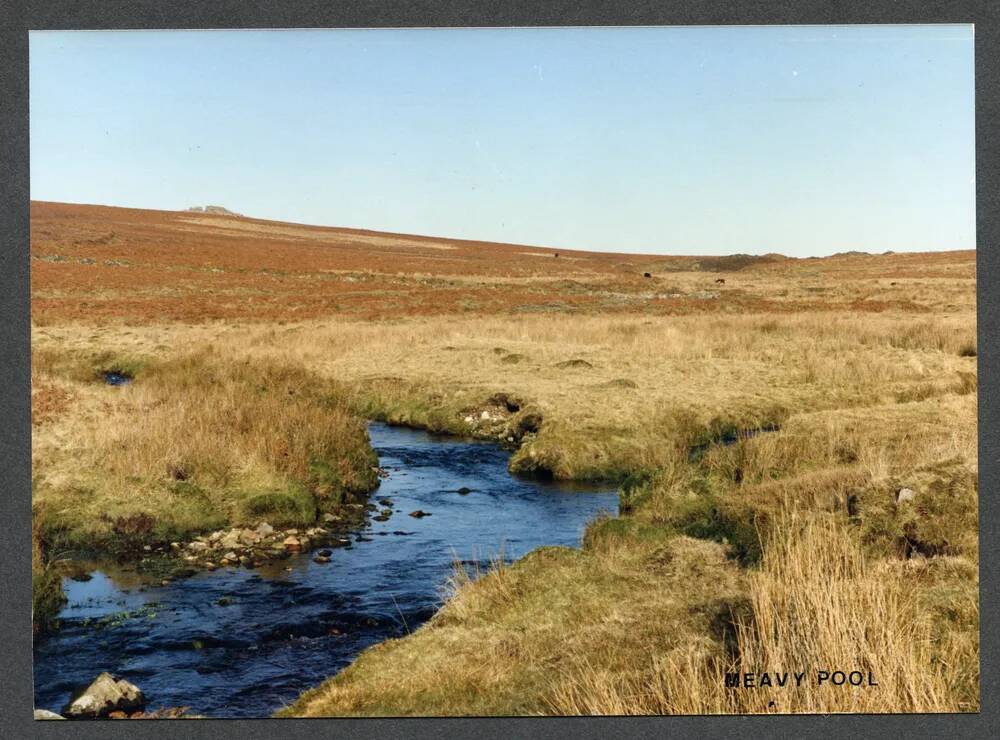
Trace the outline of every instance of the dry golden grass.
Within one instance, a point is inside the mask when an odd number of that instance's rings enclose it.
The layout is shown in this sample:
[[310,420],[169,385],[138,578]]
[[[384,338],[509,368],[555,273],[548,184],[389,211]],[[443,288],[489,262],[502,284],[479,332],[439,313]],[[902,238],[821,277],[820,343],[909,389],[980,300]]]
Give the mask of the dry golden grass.
[[[942,317],[935,322],[904,316],[806,314],[656,319],[582,317],[569,322],[545,316],[478,318],[416,318],[387,323],[335,320],[282,325],[150,325],[128,329],[36,329],[35,347],[55,346],[83,352],[97,344],[127,353],[171,356],[173,346],[211,344],[226,357],[248,357],[256,361],[281,360],[351,385],[362,397],[360,405],[391,420],[462,432],[461,410],[479,405],[496,392],[509,392],[535,408],[546,418],[540,434],[514,456],[513,467],[543,464],[559,478],[600,477],[663,463],[676,435],[731,423],[747,427],[781,421],[799,412],[893,406],[903,401],[948,397],[974,377],[977,359],[959,355],[963,344],[976,340],[973,314]],[[690,414],[696,429],[676,429],[677,411]],[[584,360],[590,367],[559,367],[568,360]],[[511,354],[523,358],[517,363],[504,362]]]
[[[338,388],[300,369],[274,363],[230,361],[209,350],[165,360],[139,360],[100,354],[91,357],[35,351],[33,372],[36,379],[70,388],[76,400],[71,414],[37,429],[34,444],[34,492],[36,516],[43,522],[46,542],[66,547],[125,550],[150,541],[163,541],[231,523],[247,523],[262,519],[300,524],[314,521],[319,511],[332,509],[352,497],[363,496],[375,486],[375,460],[363,424],[345,406]],[[112,388],[103,383],[97,371],[129,367],[136,376],[130,385]]]
[[[935,584],[947,580],[950,570],[961,572],[969,585],[950,608],[976,610],[975,565],[966,560],[935,562],[922,559],[899,562],[869,559],[851,531],[832,518],[790,517],[769,537],[760,569],[748,574],[749,613],[736,619],[733,655],[722,656],[691,650],[665,654],[622,674],[591,666],[561,679],[554,690],[551,711],[560,714],[655,714],[961,712],[978,710],[978,634],[974,624],[941,634],[923,600]],[[863,685],[818,683],[821,670],[831,675],[834,670],[858,671]],[[777,673],[805,673],[801,686],[792,678],[786,686],[759,687],[760,675],[768,671],[773,682]],[[755,688],[726,687],[725,674],[756,675]]]

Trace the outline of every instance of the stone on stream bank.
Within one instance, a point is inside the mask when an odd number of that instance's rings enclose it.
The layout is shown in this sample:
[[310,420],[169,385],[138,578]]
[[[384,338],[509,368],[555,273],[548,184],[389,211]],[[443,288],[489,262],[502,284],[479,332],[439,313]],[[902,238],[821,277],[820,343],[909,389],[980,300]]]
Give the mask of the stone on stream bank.
[[140,567],[154,574],[166,584],[174,579],[192,575],[199,570],[215,570],[221,567],[236,567],[257,568],[271,561],[285,559],[294,554],[305,553],[316,547],[347,547],[352,541],[343,535],[344,526],[354,524],[352,519],[328,513],[322,517],[325,523],[333,525],[333,530],[320,526],[280,529],[265,521],[259,522],[254,528],[236,527],[198,536],[189,542],[172,542],[168,548],[157,548],[155,555],[146,549],[147,555],[140,560]]
[[[510,394],[501,392],[491,396],[483,404],[465,409],[460,417],[466,426],[465,432],[474,438],[496,441],[509,448],[514,447],[532,439],[539,431],[544,420],[541,410]],[[523,357],[517,354],[508,354],[501,361],[511,363],[519,362]]]
[[123,679],[117,679],[105,671],[99,675],[87,688],[75,695],[64,711],[65,715],[72,718],[95,718],[108,716],[113,712],[125,712],[142,710],[146,703],[146,699],[142,691],[136,686]]
[[33,720],[64,720],[65,717],[45,709],[35,709],[33,715]]

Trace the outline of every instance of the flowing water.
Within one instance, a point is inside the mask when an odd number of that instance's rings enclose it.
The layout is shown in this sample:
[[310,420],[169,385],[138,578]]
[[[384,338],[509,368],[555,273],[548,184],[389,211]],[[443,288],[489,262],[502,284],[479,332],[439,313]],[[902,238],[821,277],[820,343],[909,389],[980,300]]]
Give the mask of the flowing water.
[[[34,652],[35,706],[60,712],[74,691],[89,684],[102,670],[139,685],[149,699],[149,708],[185,706],[193,713],[213,717],[265,717],[349,664],[366,647],[416,628],[437,610],[455,560],[484,566],[497,554],[509,562],[542,545],[578,546],[586,523],[602,511],[617,511],[617,493],[606,488],[596,490],[515,478],[506,473],[507,453],[496,445],[433,436],[423,432],[371,424],[372,443],[389,474],[371,499],[391,499],[395,513],[387,522],[369,521],[352,534],[352,546],[333,550],[330,564],[315,564],[308,553],[255,569],[231,568],[202,573],[163,586],[146,582],[132,570],[101,562],[88,565],[90,581],[65,580],[68,602],[61,615],[62,629],[37,641]],[[419,509],[431,515],[417,519],[406,515]]]

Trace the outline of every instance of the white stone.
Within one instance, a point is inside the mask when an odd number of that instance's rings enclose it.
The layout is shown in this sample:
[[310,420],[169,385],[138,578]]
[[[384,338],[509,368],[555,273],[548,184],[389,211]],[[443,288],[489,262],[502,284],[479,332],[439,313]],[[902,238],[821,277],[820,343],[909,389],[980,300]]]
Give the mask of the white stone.
[[260,540],[260,536],[253,530],[245,529],[239,534],[239,539],[242,543],[247,545],[254,544]]
[[140,688],[122,679],[117,680],[108,673],[101,673],[87,689],[70,704],[66,711],[68,715],[75,717],[97,717],[104,716],[113,711],[125,711],[139,708],[146,702]]

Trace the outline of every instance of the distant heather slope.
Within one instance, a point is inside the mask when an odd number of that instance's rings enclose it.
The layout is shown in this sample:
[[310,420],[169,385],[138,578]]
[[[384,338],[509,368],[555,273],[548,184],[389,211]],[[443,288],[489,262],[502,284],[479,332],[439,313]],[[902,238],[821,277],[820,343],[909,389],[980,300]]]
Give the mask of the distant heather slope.
[[410,315],[561,313],[671,315],[757,311],[847,310],[865,311],[949,309],[943,297],[959,292],[919,290],[931,280],[938,289],[975,280],[975,251],[867,255],[854,253],[825,258],[793,259],[779,255],[667,256],[591,252],[296,224],[239,217],[215,205],[187,211],[165,211],[42,202],[31,203],[33,320],[43,323],[70,318],[115,322],[305,319],[337,315],[352,318],[389,318]]

